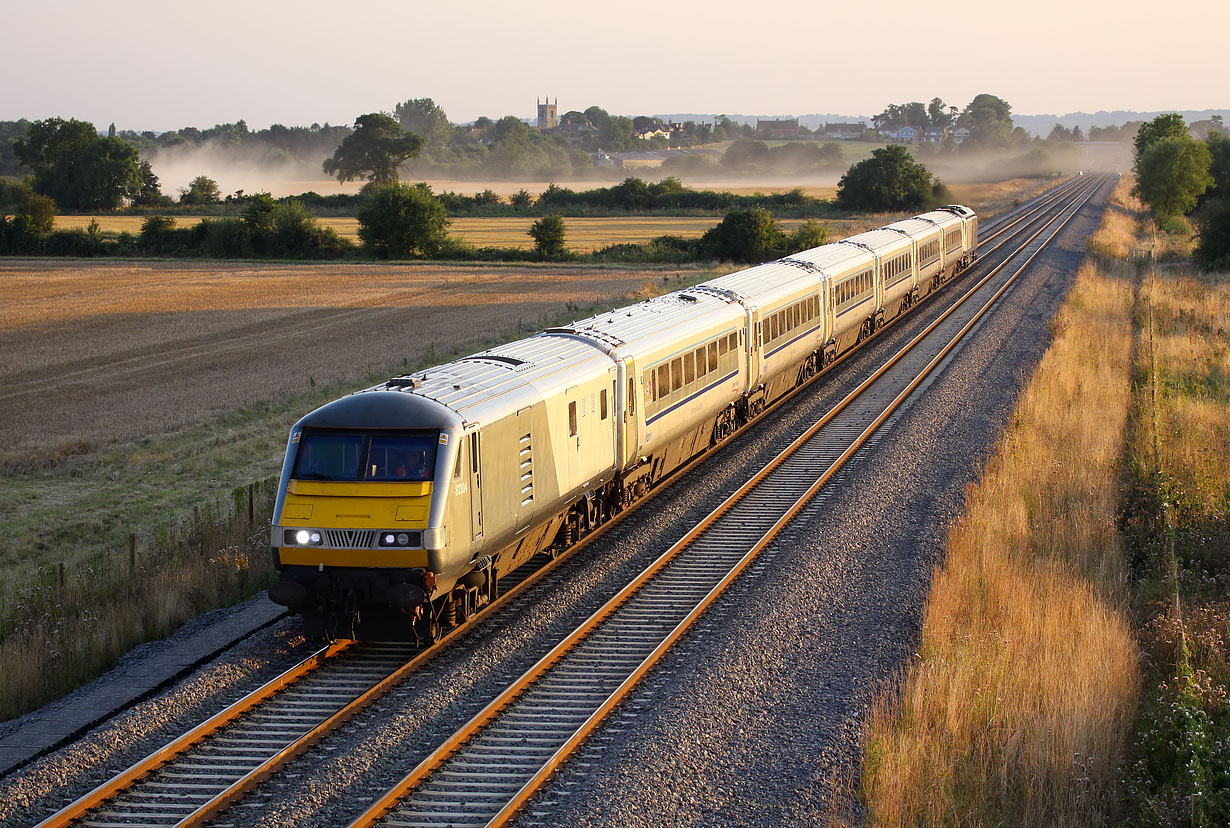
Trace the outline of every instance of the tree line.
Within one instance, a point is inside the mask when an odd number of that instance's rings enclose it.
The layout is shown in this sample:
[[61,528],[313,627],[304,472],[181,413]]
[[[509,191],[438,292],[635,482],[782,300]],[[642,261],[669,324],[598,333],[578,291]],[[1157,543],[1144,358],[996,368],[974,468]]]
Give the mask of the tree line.
[[1134,194],[1148,205],[1159,228],[1166,232],[1182,233],[1188,230],[1187,216],[1191,218],[1197,228],[1198,242],[1195,252],[1196,261],[1206,269],[1230,270],[1230,136],[1216,129],[1209,130],[1204,141],[1193,137],[1182,116],[1171,112],[1141,125],[1134,138],[1136,183]]

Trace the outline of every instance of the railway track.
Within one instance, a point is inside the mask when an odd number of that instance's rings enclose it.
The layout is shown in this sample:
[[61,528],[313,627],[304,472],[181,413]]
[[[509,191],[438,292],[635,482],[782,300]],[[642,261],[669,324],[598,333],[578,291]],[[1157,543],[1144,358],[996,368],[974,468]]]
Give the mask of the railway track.
[[[530,705],[500,726],[509,728],[504,736],[454,736],[416,770],[417,779],[398,794],[380,799],[370,813],[389,809],[407,791],[437,806],[424,825],[446,812],[450,821],[460,820],[458,791],[472,790],[485,805],[484,819],[497,812],[505,822],[622,697],[616,690],[632,686],[766,543],[823,482],[772,491],[753,488],[785,478],[799,478],[798,470],[824,462],[834,471],[868,436],[853,431],[854,400],[880,398],[862,393],[913,350],[922,335],[808,432],[856,438],[848,450],[831,457],[832,447],[803,449],[796,439],[797,460],[776,459],[674,548],[636,582],[600,611],[602,625],[626,602],[629,607],[611,621],[624,639],[586,627],[570,635],[536,667],[537,678],[518,681],[488,708],[500,713],[516,699]],[[186,826],[206,823],[437,656],[501,612],[534,599],[540,582],[572,553],[536,570],[528,566],[500,585],[503,596],[474,619],[429,648],[339,642],[312,655],[306,661],[39,824],[40,828],[73,824],[101,826]],[[1095,185],[1077,180],[987,225],[979,257],[985,259],[1023,235],[1034,244],[1059,218],[1045,218],[1056,206]],[[549,685],[535,683],[562,658],[563,646],[580,648],[551,680],[563,687],[586,687],[578,703],[534,695]],[[533,740],[532,760],[491,761],[490,745],[519,744],[521,739]],[[456,767],[467,769],[456,784],[443,784],[456,770],[442,770],[444,752],[463,746],[478,751]],[[515,785],[494,769],[503,763],[523,770],[512,797],[493,812],[490,805]],[[940,324],[1005,266],[1008,256],[927,331]],[[665,569],[682,580],[666,589],[648,583]],[[770,522],[731,524],[748,512],[779,515]],[[717,542],[701,536],[718,522],[730,535]],[[586,538],[575,551],[597,539],[616,523],[610,522]],[[743,549],[737,558],[715,552],[714,545]],[[547,744],[554,745],[544,764],[541,755]]]
[[[954,305],[762,469],[644,571],[352,822],[350,826],[505,826],[659,660],[823,486],[897,410],[991,308],[1104,181],[1085,184],[1051,219],[1031,233],[1019,252],[992,269]],[[1005,278],[995,277],[1020,260]]]

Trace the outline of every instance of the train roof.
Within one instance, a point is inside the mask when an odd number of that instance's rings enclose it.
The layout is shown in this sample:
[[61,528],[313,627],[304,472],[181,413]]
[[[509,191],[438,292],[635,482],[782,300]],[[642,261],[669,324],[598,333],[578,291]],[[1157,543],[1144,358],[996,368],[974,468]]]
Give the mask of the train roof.
[[921,239],[941,232],[941,226],[937,226],[937,223],[927,220],[921,217],[915,217],[887,225],[884,229],[903,232],[915,239]]
[[934,222],[942,227],[947,227],[956,224],[961,224],[964,217],[947,209],[939,209],[922,214],[916,218],[928,220]]
[[568,337],[541,334],[512,342],[438,366],[396,378],[359,394],[391,390],[428,399],[454,412],[465,422],[486,422],[533,403],[545,395],[614,369],[612,361],[590,344]]
[[841,273],[852,265],[856,266],[860,263],[872,264],[872,256],[868,251],[853,245],[846,245],[834,243],[792,254],[787,260],[802,261],[824,270],[830,275]]
[[727,318],[742,316],[743,312],[731,296],[708,288],[709,282],[617,309],[545,331],[546,335],[572,336],[583,340],[607,353],[623,349],[638,351],[675,341],[692,329],[703,330]]
[[837,244],[854,245],[870,249],[878,255],[888,255],[912,245],[910,239],[901,233],[881,228],[848,237]]
[[703,287],[726,292],[747,300],[760,307],[796,295],[802,290],[814,288],[821,276],[813,270],[787,260],[778,260],[731,273],[704,283]]

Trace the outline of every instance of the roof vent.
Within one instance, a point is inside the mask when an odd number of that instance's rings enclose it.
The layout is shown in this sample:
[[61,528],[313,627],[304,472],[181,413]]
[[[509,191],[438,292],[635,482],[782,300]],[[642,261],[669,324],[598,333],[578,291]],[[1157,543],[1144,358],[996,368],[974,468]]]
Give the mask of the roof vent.
[[420,382],[413,377],[403,376],[391,379],[386,383],[386,387],[390,389],[399,388],[406,388],[413,389],[419,386]]
[[698,297],[686,293],[682,293],[678,295],[683,300],[691,302],[695,302],[699,301]]
[[511,366],[516,367],[525,364],[525,360],[507,356],[488,354],[481,354],[463,358],[463,361],[476,360],[493,361],[507,364]]

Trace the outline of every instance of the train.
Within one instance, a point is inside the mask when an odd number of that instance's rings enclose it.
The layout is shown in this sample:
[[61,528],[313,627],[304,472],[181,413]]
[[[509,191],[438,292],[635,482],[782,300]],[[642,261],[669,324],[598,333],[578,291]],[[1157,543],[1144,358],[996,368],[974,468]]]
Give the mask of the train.
[[975,261],[979,218],[968,206],[952,205],[534,335],[351,393],[310,412],[291,428],[273,514],[271,544],[278,577],[268,597],[304,617],[307,630],[324,637],[431,641],[496,599],[498,581],[540,553],[554,557],[628,507],[682,466],[753,421],[773,403],[922,301]]

